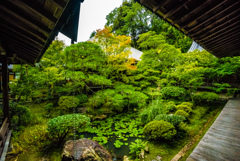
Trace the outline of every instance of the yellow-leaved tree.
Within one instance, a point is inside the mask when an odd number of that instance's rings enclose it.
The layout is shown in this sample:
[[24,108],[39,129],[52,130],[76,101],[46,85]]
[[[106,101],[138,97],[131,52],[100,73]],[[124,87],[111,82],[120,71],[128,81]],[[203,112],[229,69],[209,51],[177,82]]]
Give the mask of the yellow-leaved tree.
[[131,41],[131,37],[123,35],[116,35],[112,33],[111,34],[111,29],[110,27],[106,27],[102,30],[98,29],[94,38],[93,42],[101,46],[102,49],[105,53],[107,57],[107,62],[106,66],[108,73],[110,79],[114,81],[122,81],[126,83],[128,83],[130,80],[128,76],[131,75],[132,71],[136,70],[137,69],[135,65],[135,59],[131,58],[130,59],[131,51],[131,45],[130,47]]

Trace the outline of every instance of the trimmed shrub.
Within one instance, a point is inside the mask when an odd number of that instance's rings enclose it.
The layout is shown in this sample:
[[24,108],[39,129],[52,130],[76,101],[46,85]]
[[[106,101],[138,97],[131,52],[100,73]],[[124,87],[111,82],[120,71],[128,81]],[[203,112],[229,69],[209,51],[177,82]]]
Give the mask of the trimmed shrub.
[[18,106],[13,106],[12,109],[13,120],[12,122],[17,124],[19,126],[25,126],[31,122],[32,115],[29,109],[28,108],[28,107],[21,105],[16,105]]
[[69,110],[73,108],[78,106],[80,102],[80,100],[74,96],[61,96],[59,99],[58,104],[60,109],[65,110]]
[[169,104],[165,105],[165,107],[168,111],[172,112],[176,109],[176,105],[172,104]]
[[68,134],[72,132],[73,128],[77,128],[79,129],[84,128],[88,126],[90,122],[90,118],[84,115],[78,114],[68,114],[66,115],[59,116],[57,117],[52,119],[47,122],[48,127],[47,130],[49,131],[50,137],[58,143],[61,143],[65,138]]
[[45,105],[44,108],[49,114],[50,112],[53,108],[53,103],[49,103]]
[[80,102],[78,103],[80,104],[85,103],[89,100],[88,99],[87,95],[83,94],[79,95],[77,95],[76,98],[78,98]]
[[192,111],[191,107],[190,107],[186,105],[177,105],[176,108],[178,110],[183,110],[187,112],[188,113],[190,113]]
[[180,115],[173,115],[163,114],[159,114],[161,115],[157,115],[154,120],[158,120],[158,121],[162,120],[170,123],[175,126],[178,126],[181,122],[185,120],[185,117],[184,117]]
[[182,110],[177,110],[174,115],[179,115],[185,117],[186,119],[189,115],[186,111]]
[[154,139],[155,140],[160,139],[164,139],[169,140],[177,133],[174,126],[170,123],[162,120],[160,121],[156,121],[156,120],[151,122],[146,125],[145,126],[143,130],[143,132],[145,136],[149,136],[150,139]]
[[202,92],[197,94],[196,93],[193,97],[193,100],[195,104],[201,105],[204,104],[211,105],[215,104],[219,102],[219,95],[215,93],[211,92]]
[[166,87],[162,88],[160,92],[162,93],[165,99],[173,98],[176,99],[181,99],[185,97],[186,90],[183,88],[175,86],[168,86],[170,87]]
[[182,102],[181,105],[185,105],[190,107],[191,109],[193,107],[193,103],[189,102]]

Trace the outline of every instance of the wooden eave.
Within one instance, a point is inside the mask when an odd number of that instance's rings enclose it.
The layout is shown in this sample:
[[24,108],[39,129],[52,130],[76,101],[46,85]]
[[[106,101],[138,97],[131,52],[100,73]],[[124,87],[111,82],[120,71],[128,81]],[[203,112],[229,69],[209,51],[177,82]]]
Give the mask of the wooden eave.
[[135,0],[153,12],[158,16],[164,19],[188,36],[194,40],[204,48],[211,53],[217,57],[236,56],[240,56],[240,0]]
[[[38,62],[59,31],[63,32],[70,38],[74,41],[76,41],[80,4],[84,0],[0,0],[0,40],[2,48],[5,50],[9,59],[9,63],[12,64],[23,62],[31,64]],[[66,30],[66,27],[71,28]],[[74,28],[72,31],[69,29]]]

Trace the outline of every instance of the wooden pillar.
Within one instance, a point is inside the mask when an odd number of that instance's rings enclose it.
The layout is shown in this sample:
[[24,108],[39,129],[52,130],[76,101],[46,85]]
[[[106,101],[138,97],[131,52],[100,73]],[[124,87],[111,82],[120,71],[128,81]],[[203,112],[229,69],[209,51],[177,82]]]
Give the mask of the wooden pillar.
[[3,93],[2,91],[3,97],[3,108],[4,118],[8,118],[10,121],[9,108],[9,102],[8,87],[8,65],[7,58],[6,54],[1,56],[2,58],[2,87]]

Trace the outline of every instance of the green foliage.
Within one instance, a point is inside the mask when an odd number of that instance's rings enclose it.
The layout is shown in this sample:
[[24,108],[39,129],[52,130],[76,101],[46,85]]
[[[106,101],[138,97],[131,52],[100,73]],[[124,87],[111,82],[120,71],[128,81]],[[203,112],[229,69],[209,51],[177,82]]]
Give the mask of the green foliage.
[[187,106],[188,105],[184,105],[180,104],[182,105],[177,105],[176,108],[178,110],[182,110],[188,113],[190,113],[192,111],[191,107]]
[[59,99],[58,104],[60,109],[65,110],[69,110],[73,108],[78,106],[80,102],[80,100],[74,96],[61,96]]
[[177,115],[182,116],[186,118],[190,115],[185,111],[183,110],[177,110],[174,115]]
[[217,93],[209,92],[200,92],[202,93],[198,93],[193,96],[193,100],[195,104],[200,105],[206,104],[208,105],[212,105],[218,103],[219,99],[219,95],[215,94]]
[[131,142],[131,144],[129,146],[130,150],[129,155],[133,158],[134,158],[138,157],[142,149],[145,149],[147,142],[145,142],[140,139],[136,139],[135,142]]
[[223,84],[217,83],[213,83],[213,86],[215,86],[210,88],[214,91],[214,92],[219,93],[225,90],[226,90],[227,87],[231,87],[232,86],[227,83],[221,83]]
[[181,105],[185,105],[191,108],[193,107],[193,103],[189,102],[182,102]]
[[87,103],[85,104],[89,107],[88,109],[89,111],[93,111],[100,108],[107,109],[114,112],[119,112],[123,111],[124,108],[128,108],[128,111],[130,108],[143,107],[146,103],[146,101],[148,97],[144,94],[142,92],[136,91],[134,87],[130,85],[117,85],[116,84],[115,89],[110,89],[102,90],[97,92],[90,98],[89,98]]
[[76,98],[78,98],[80,102],[78,103],[80,104],[85,103],[89,100],[88,99],[87,95],[83,94],[79,95],[77,95]]
[[159,114],[161,115],[157,115],[154,120],[158,120],[158,121],[162,120],[170,123],[175,126],[177,126],[186,119],[184,118],[186,117],[184,117],[180,115],[173,115],[163,114]]
[[49,103],[45,105],[44,108],[49,114],[50,112],[53,108],[53,103]]
[[165,87],[161,89],[161,93],[162,93],[165,99],[173,98],[176,99],[180,99],[184,98],[186,91],[185,89],[180,87],[174,86],[168,86],[170,87]]
[[78,114],[67,114],[69,115],[65,115],[59,116],[48,121],[47,123],[48,127],[47,129],[50,135],[51,139],[55,140],[57,143],[61,143],[69,133],[73,132],[74,128],[78,128],[82,129],[87,127],[88,126],[90,122],[90,118],[84,115]]
[[17,126],[24,126],[28,125],[31,121],[32,115],[29,109],[28,108],[28,107],[21,105],[15,105],[17,106],[13,106],[12,109],[12,115],[13,117],[12,122],[17,124]]
[[116,140],[114,144],[116,148],[120,148],[123,144],[121,141],[117,140]]
[[149,107],[145,109],[140,113],[141,123],[145,125],[146,124],[153,120],[154,120],[155,117],[160,114],[166,114],[168,112],[166,108],[164,107],[163,103],[159,100],[155,100],[148,106]]
[[156,120],[151,122],[147,124],[146,124],[143,130],[144,135],[149,136],[150,139],[158,140],[159,139],[164,139],[169,140],[177,133],[174,126],[170,123],[162,120],[160,121],[156,121]]

